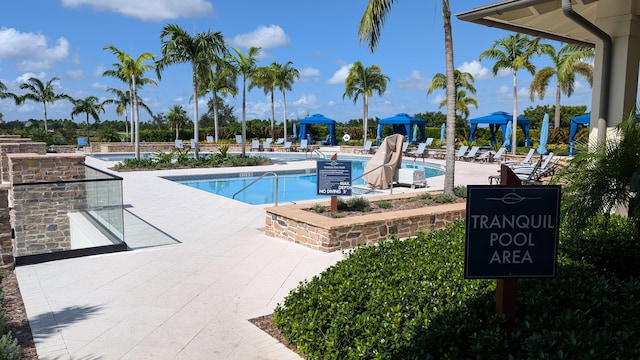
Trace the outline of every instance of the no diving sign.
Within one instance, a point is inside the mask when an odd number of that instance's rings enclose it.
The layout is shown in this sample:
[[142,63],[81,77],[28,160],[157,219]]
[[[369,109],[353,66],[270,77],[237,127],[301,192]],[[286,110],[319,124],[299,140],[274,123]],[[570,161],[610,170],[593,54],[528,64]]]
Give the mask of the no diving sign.
[[471,185],[467,188],[466,234],[465,243],[465,278],[514,278],[555,277],[557,260],[557,249],[559,225],[560,186],[549,185],[541,186],[507,186]]

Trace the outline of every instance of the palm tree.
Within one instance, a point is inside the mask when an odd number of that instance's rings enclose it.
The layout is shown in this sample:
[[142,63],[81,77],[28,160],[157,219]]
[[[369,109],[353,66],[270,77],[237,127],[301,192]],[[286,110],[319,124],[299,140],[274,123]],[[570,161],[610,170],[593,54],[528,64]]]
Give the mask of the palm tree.
[[[454,186],[455,164],[455,115],[456,89],[454,79],[454,63],[453,42],[451,25],[449,0],[442,0],[442,12],[444,32],[445,56],[447,106],[446,131],[445,179],[444,184],[444,193],[453,193]],[[389,13],[394,0],[370,0],[360,21],[358,33],[361,41],[368,41],[371,52],[375,52],[381,33],[381,29],[385,20]]]
[[286,64],[282,65],[278,63],[273,63],[272,65],[276,72],[276,80],[275,84],[282,93],[283,97],[283,114],[284,136],[285,140],[287,137],[287,122],[286,91],[292,89],[292,86],[296,79],[300,77],[299,71],[295,68],[292,67],[293,62],[289,61]]
[[156,71],[159,79],[164,68],[170,65],[181,63],[190,63],[192,68],[192,84],[194,104],[194,136],[195,142],[194,155],[197,160],[199,156],[198,99],[198,77],[203,75],[213,65],[219,63],[227,51],[223,36],[221,32],[212,32],[200,33],[193,36],[177,25],[171,24],[165,26],[160,33],[162,58],[156,62]]
[[[475,80],[472,74],[455,69],[454,72],[454,79],[456,90],[456,111],[460,112],[465,120],[469,117],[469,105],[474,105],[477,109],[478,107],[477,99],[467,96],[467,89],[472,94],[476,94],[476,90],[474,86],[474,82]],[[446,89],[446,82],[447,84],[446,74],[438,73],[433,76],[431,85],[427,91],[427,96],[437,89]],[[449,99],[445,99],[440,102],[439,107],[441,108],[447,105]]]
[[105,112],[98,102],[98,98],[94,96],[89,96],[84,99],[73,100],[73,108],[71,114],[72,118],[76,115],[83,113],[87,114],[86,115],[87,139],[87,145],[89,142],[90,135],[89,128],[89,116],[91,116],[98,124],[99,120],[99,112]]
[[530,61],[533,56],[541,54],[545,45],[539,44],[540,38],[531,39],[530,37],[518,33],[495,41],[491,49],[485,50],[480,54],[479,59],[487,58],[496,60],[492,70],[494,77],[501,69],[506,69],[511,70],[513,77],[513,115],[512,124],[513,128],[512,133],[512,154],[516,154],[517,107],[517,71],[524,69],[534,75],[537,67]]
[[74,101],[69,95],[62,93],[56,94],[53,87],[53,82],[58,81],[60,78],[54,77],[45,83],[43,83],[39,78],[32,77],[27,80],[27,82],[20,85],[20,89],[27,90],[30,92],[18,97],[17,103],[20,104],[27,100],[38,102],[43,104],[44,114],[44,123],[45,131],[48,131],[47,118],[47,109],[46,104],[49,103],[53,104],[55,101],[65,99],[70,101]]
[[[114,88],[107,88],[107,91],[113,94],[116,97],[113,99],[108,99],[104,100],[101,104],[102,108],[105,105],[116,105],[116,114],[120,116],[125,115],[125,126],[128,122],[128,111],[127,111],[131,101],[131,94],[130,90],[124,91]],[[150,108],[144,102],[142,98],[138,98],[138,106],[144,108],[152,117],[153,114]],[[133,126],[131,126],[131,131],[133,134]],[[133,141],[133,136],[131,136],[131,140]]]
[[368,106],[368,98],[372,96],[374,91],[378,91],[378,95],[382,95],[386,90],[386,86],[390,78],[382,73],[381,68],[375,64],[365,68],[360,61],[356,61],[350,69],[347,77],[345,81],[345,91],[343,95],[343,99],[346,97],[353,99],[354,105],[360,96],[362,96],[363,102],[363,143],[366,143],[367,134]]
[[[456,103],[455,107],[457,112],[459,111],[463,119],[467,120],[470,114],[469,106],[472,105],[478,108],[478,104],[477,100],[473,97],[467,96],[467,93],[465,89],[458,89],[457,92]],[[447,106],[448,99],[445,99],[440,102],[439,107],[440,108]]]
[[271,134],[272,138],[275,137],[275,107],[274,90],[275,90],[278,72],[278,66],[282,67],[275,62],[268,66],[257,67],[249,85],[249,91],[254,87],[258,87],[264,90],[265,95],[270,95],[271,109]]
[[258,56],[261,48],[252,46],[248,50],[247,54],[243,54],[238,48],[232,48],[236,54],[236,56],[232,56],[231,61],[237,74],[241,77],[242,81],[242,157],[246,157],[246,103],[247,81],[251,79],[255,72],[257,66]]
[[188,119],[186,110],[179,104],[174,104],[169,110],[167,117],[170,125],[176,129],[176,135],[175,140],[179,140],[179,127],[184,125]]
[[594,52],[593,48],[572,44],[567,44],[558,51],[552,46],[544,46],[543,52],[550,56],[553,62],[553,66],[548,66],[538,70],[535,74],[529,90],[530,98],[533,102],[536,92],[541,100],[544,98],[547,87],[551,78],[556,75],[557,88],[556,86],[556,101],[554,119],[554,128],[560,127],[560,99],[563,92],[568,98],[573,94],[575,87],[576,74],[584,76],[592,87],[593,81],[593,65],[582,61],[594,57]]
[[206,94],[209,90],[212,94],[213,101],[214,133],[214,137],[216,144],[219,140],[219,125],[218,102],[218,94],[236,96],[237,90],[236,78],[233,70],[230,64],[224,61],[213,69],[211,67],[205,77],[198,83],[202,90],[198,93]]
[[103,48],[103,50],[108,50],[117,57],[118,63],[113,63],[114,69],[103,72],[103,76],[111,76],[121,80],[129,86],[130,96],[132,107],[132,116],[135,126],[132,126],[132,131],[134,134],[134,141],[135,157],[138,161],[140,158],[139,132],[139,111],[138,107],[139,101],[138,92],[138,88],[147,84],[156,84],[155,80],[144,77],[144,73],[148,70],[152,69],[153,65],[144,63],[150,60],[152,61],[156,58],[150,53],[143,53],[135,59],[131,56],[112,45]]

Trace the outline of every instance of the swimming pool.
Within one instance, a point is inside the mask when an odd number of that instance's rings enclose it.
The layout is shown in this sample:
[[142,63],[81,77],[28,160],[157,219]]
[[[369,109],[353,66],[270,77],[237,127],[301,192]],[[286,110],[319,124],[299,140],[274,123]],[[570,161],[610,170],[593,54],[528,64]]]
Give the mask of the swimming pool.
[[[188,176],[171,176],[165,178],[194,188],[230,198],[245,186],[249,184],[268,171],[261,172],[248,172],[236,174],[231,174]],[[293,202],[316,199],[321,200],[330,198],[327,196],[316,196],[316,169],[308,169],[301,171],[278,171],[278,203]],[[275,177],[269,174],[256,182],[247,189],[235,196],[236,200],[255,205],[275,203]],[[442,175],[445,170],[428,163],[419,164],[411,162],[405,162],[402,167],[409,168],[424,169],[426,178]],[[358,159],[347,159],[352,161],[352,179],[361,176],[368,160]],[[352,190],[353,195],[375,192],[374,190],[354,188]],[[362,179],[356,179],[352,185],[364,185],[368,184]]]

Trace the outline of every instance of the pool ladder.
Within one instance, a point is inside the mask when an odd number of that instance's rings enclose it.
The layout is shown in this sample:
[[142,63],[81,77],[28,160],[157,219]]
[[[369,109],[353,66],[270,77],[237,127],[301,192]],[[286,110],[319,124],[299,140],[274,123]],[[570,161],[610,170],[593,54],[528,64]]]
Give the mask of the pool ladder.
[[235,199],[235,196],[242,192],[251,186],[258,181],[265,177],[269,175],[273,175],[275,178],[275,206],[278,206],[278,174],[274,172],[268,172],[261,175],[254,180],[250,183],[242,188],[232,195],[232,199],[236,200]]

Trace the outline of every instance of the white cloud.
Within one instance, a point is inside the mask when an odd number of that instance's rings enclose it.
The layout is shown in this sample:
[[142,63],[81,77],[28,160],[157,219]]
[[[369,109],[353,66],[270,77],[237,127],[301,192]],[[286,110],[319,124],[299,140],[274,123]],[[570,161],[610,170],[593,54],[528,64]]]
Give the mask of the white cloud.
[[314,109],[319,107],[318,105],[318,101],[315,95],[302,95],[300,98],[291,103],[292,106],[308,108]]
[[496,93],[501,94],[505,94],[509,93],[510,87],[506,85],[502,85],[497,89]]
[[512,76],[512,70],[508,69],[500,69],[497,74],[496,77],[501,77]]
[[423,76],[420,71],[413,70],[408,77],[403,78],[398,81],[398,88],[400,89],[412,91],[425,91],[429,88],[430,79]]
[[492,75],[488,68],[482,66],[481,63],[476,60],[469,62],[465,62],[460,66],[458,68],[461,72],[465,72],[469,73],[477,80],[483,80],[488,79],[492,77]]
[[93,74],[96,76],[102,76],[104,72],[105,70],[106,72],[106,67],[103,65],[98,65],[96,68],[96,69]]
[[333,100],[330,100],[327,105],[329,106],[333,106],[337,105],[337,102]]
[[23,60],[18,64],[18,68],[22,71],[37,71],[47,69],[52,67],[53,63],[63,61],[69,56],[69,41],[63,37],[58,38],[54,46],[49,45],[45,36],[39,33],[27,33],[11,28],[2,27],[0,30],[0,59],[16,59]]
[[230,42],[235,46],[248,48],[252,46],[260,47],[264,49],[275,48],[286,46],[290,44],[290,40],[281,27],[276,25],[267,26],[258,26],[253,32],[237,35]]
[[108,87],[104,84],[96,82],[95,82],[91,84],[91,88],[95,90],[106,91]]
[[333,74],[333,75],[328,81],[329,84],[344,84],[345,81],[353,64],[349,64],[343,66]]
[[80,79],[84,77],[84,72],[81,70],[70,70],[65,73],[67,78],[74,79]]
[[319,69],[309,67],[305,67],[307,68],[304,68],[299,71],[300,75],[300,81],[305,82],[305,81],[309,81],[311,79],[315,79],[319,78],[321,74],[319,70]]
[[38,73],[40,74],[36,74],[31,72],[27,72],[16,78],[16,80],[17,82],[22,83],[27,82],[29,78],[33,78],[44,79],[47,75],[47,73],[43,72]]
[[158,21],[185,18],[199,17],[209,14],[213,12],[213,7],[210,2],[203,0],[137,0],[133,1],[129,0],[62,0],[63,6],[70,7],[78,7],[83,5],[87,5],[98,11],[105,11],[119,13],[129,17],[137,18],[144,21]]

